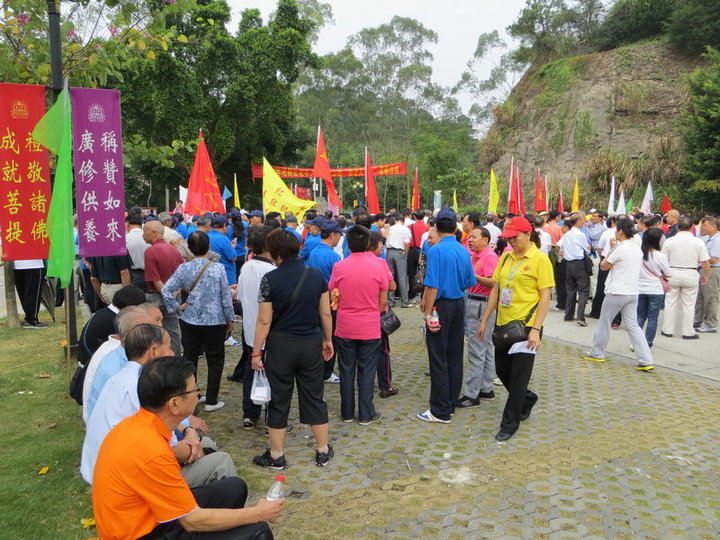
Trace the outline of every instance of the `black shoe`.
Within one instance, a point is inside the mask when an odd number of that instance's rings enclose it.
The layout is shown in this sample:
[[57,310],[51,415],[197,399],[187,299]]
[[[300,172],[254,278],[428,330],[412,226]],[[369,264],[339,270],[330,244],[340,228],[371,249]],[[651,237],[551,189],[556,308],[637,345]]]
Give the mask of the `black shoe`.
[[22,327],[25,329],[44,329],[48,328],[48,324],[42,322],[36,321],[38,322],[29,322],[26,318],[23,322]]
[[243,423],[243,429],[248,430],[252,430],[255,426],[258,420],[249,418],[244,418]]
[[698,334],[694,334],[692,335],[684,335],[683,334],[682,339],[688,340],[692,340],[699,339],[699,335]]
[[277,470],[284,470],[287,465],[284,455],[276,459],[272,459],[269,447],[262,455],[256,456],[253,458],[253,462],[257,465],[262,467],[269,468]]
[[328,444],[328,451],[324,453],[320,452],[316,449],[315,460],[317,466],[326,466],[330,459],[334,457],[334,450],[332,446]]
[[509,440],[513,435],[515,433],[511,433],[500,430],[495,436],[496,440],[501,442]]
[[535,394],[531,401],[529,405],[525,405],[521,411],[520,418],[521,422],[525,420],[530,416],[531,412],[532,409],[537,402],[539,397]]
[[226,376],[227,380],[235,382],[243,382],[243,378],[240,376],[233,374]]
[[359,420],[359,425],[364,426],[366,426],[378,421],[382,418],[382,414],[378,412],[376,412],[372,418],[365,420]]
[[495,394],[493,390],[488,391],[490,392],[479,392],[478,397],[478,399],[486,399],[491,400],[495,398]]
[[455,408],[467,408],[479,405],[479,399],[474,399],[464,396],[454,403]]
[[673,336],[673,334],[668,334],[664,332],[661,331],[661,335],[665,337],[672,338]]
[[410,303],[406,303],[408,302],[404,303],[401,303],[401,308],[409,308],[411,307]]
[[399,388],[391,387],[390,388],[382,390],[379,391],[379,394],[380,398],[386,398],[391,397],[397,394],[399,390],[397,389]]

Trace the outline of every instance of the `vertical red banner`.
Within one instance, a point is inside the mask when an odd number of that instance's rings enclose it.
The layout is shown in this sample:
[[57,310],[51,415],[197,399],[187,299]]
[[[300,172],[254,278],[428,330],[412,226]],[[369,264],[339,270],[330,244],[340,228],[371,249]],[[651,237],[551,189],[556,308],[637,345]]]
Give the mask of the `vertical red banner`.
[[39,145],[32,137],[31,132],[46,110],[45,86],[0,83],[0,227],[4,260],[44,259],[48,257],[49,243],[46,226],[51,191],[49,179],[49,163],[47,150]]
[[80,257],[126,255],[124,179],[122,155],[122,136],[120,102],[120,90],[70,88],[72,108],[73,146]]

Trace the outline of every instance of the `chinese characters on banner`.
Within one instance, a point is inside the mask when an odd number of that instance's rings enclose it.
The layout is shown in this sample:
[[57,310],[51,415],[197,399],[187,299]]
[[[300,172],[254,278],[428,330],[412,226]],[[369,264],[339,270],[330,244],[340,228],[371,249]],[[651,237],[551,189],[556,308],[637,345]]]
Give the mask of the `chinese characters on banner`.
[[120,92],[116,90],[70,88],[72,106],[73,148],[80,257],[126,255],[124,211],[124,182],[122,158],[122,141],[120,103]]
[[50,198],[49,163],[47,150],[39,145],[31,136],[31,132],[46,110],[45,87],[36,85],[6,84],[0,82],[0,228],[4,260],[44,259],[48,257],[49,242],[46,226]]

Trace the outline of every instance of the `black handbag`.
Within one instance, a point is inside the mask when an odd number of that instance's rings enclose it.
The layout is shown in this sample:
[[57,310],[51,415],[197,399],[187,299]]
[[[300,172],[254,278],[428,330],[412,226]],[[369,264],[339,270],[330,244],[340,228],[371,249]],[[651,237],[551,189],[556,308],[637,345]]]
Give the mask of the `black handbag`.
[[384,333],[389,336],[394,332],[401,326],[401,322],[398,316],[390,307],[387,311],[381,314],[381,328]]
[[530,311],[524,320],[514,320],[504,325],[495,327],[492,333],[492,342],[495,347],[500,347],[509,346],[515,343],[527,340],[528,331],[526,325],[537,308],[537,303]]

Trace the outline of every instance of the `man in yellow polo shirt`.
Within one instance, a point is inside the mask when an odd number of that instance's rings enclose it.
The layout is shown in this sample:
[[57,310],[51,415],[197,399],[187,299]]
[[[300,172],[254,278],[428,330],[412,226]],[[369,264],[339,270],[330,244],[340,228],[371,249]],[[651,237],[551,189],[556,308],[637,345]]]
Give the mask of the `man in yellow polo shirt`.
[[105,539],[197,538],[218,540],[241,539],[272,539],[273,535],[266,521],[274,522],[281,515],[284,499],[271,502],[261,498],[254,507],[243,508],[247,497],[247,486],[239,477],[228,477],[202,487],[190,489],[180,473],[180,467],[169,444],[172,428],[194,411],[199,399],[194,365],[181,357],[166,356],[153,359],[143,369],[137,386],[141,410],[119,423],[105,438],[99,452],[93,478],[92,498],[99,537]]

